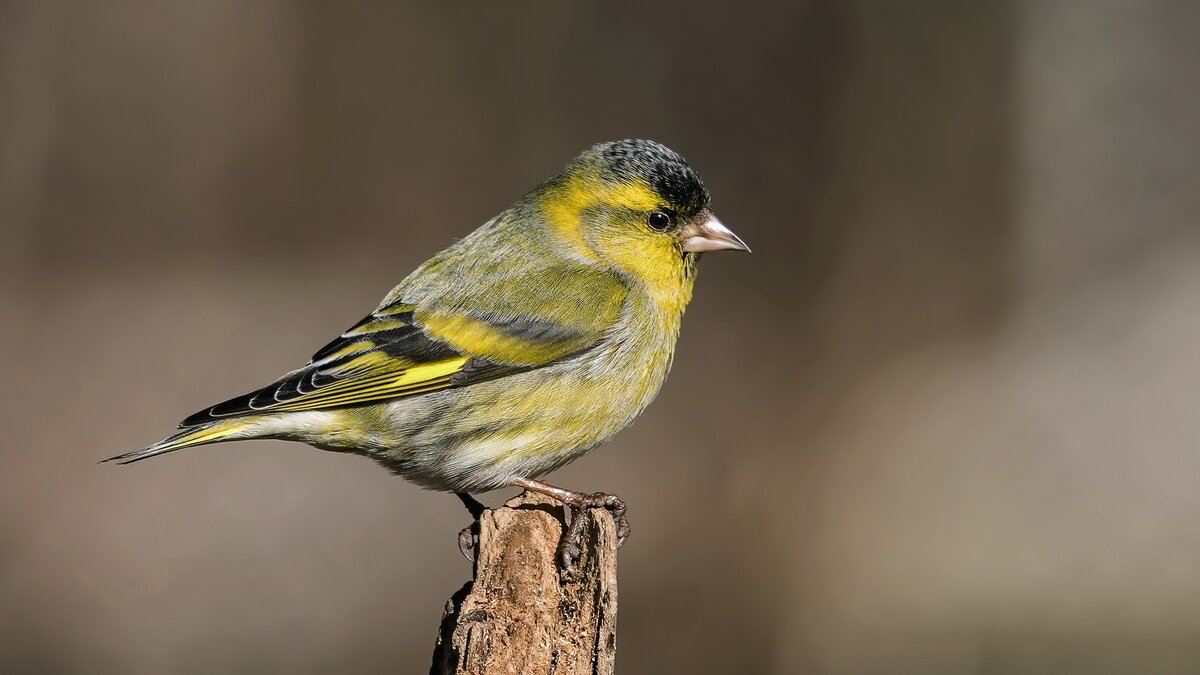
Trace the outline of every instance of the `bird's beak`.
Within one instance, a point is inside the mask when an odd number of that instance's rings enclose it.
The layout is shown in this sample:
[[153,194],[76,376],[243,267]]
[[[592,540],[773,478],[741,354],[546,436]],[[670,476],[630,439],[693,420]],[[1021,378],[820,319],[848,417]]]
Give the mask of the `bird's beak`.
[[697,253],[724,250],[737,250],[750,252],[749,248],[739,237],[726,227],[714,216],[710,214],[703,220],[699,220],[683,227],[680,232],[680,240],[684,251]]

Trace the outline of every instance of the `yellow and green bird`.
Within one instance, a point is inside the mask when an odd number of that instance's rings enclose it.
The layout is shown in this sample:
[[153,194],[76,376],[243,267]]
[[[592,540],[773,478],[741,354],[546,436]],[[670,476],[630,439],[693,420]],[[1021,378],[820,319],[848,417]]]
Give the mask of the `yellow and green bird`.
[[[553,496],[573,510],[606,506],[618,517],[622,540],[628,531],[623,502],[611,495],[563,490],[537,480],[603,443],[634,420],[654,398],[670,369],[681,319],[692,294],[698,259],[703,252],[749,249],[711,213],[709,193],[695,171],[679,154],[652,140],[626,140],[595,145],[477,230],[431,258],[396,286],[373,312],[316,352],[309,363],[265,387],[212,406],[184,419],[177,433],[146,448],[111,458],[123,464],[194,446],[241,439],[272,438],[303,442],[323,449],[362,454],[423,487],[454,492],[475,512],[480,507],[468,494],[514,485]],[[578,552],[575,532],[568,532],[558,552],[564,567],[571,569]]]

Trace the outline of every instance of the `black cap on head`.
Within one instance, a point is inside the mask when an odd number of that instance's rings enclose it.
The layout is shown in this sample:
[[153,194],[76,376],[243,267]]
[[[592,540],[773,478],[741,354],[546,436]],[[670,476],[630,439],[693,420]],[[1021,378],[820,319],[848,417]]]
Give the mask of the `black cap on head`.
[[625,180],[633,178],[642,179],[652,189],[684,214],[690,216],[709,206],[709,193],[698,175],[682,156],[663,145],[652,140],[629,139],[596,145],[583,156],[591,155],[598,159],[603,171]]

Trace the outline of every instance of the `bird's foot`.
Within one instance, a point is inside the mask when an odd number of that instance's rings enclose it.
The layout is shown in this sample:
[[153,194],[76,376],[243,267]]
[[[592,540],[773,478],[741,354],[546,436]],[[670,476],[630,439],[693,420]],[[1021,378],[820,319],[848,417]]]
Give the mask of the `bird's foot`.
[[479,539],[479,519],[482,515],[486,507],[467,493],[456,493],[473,518],[473,522],[458,532],[457,542],[461,554],[471,563],[475,563]]
[[583,513],[584,509],[599,508],[607,509],[615,521],[617,529],[617,547],[621,547],[631,531],[626,514],[626,504],[615,495],[604,493],[587,494],[577,493],[579,498],[563,502],[571,513],[571,520],[559,543],[557,553],[564,572],[568,576],[576,579],[582,576],[576,565],[582,553],[582,541],[584,520]]
[[513,485],[551,497],[561,501],[571,514],[570,522],[561,539],[557,551],[557,555],[565,576],[578,579],[581,575],[576,565],[582,553],[582,540],[584,520],[581,516],[585,509],[603,508],[609,511],[616,524],[617,546],[621,547],[631,532],[626,515],[626,506],[623,500],[615,495],[600,492],[590,494],[568,490],[530,479],[518,479]]
[[476,550],[478,546],[479,523],[476,521],[461,529],[458,534],[457,541],[460,552],[469,562],[474,563],[476,559]]

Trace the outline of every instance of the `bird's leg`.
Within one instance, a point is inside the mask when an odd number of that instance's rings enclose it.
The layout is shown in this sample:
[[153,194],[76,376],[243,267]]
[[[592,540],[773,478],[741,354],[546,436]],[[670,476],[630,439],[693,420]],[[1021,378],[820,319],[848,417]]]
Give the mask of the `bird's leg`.
[[483,504],[466,492],[455,492],[455,494],[462,502],[472,516],[473,522],[458,533],[458,543],[459,549],[463,556],[473,563],[476,561],[474,551],[478,543],[479,525],[479,520],[486,508]]
[[582,536],[583,520],[580,516],[583,509],[596,508],[605,508],[610,512],[617,526],[618,547],[622,545],[630,533],[629,524],[625,516],[626,506],[624,502],[614,495],[599,492],[590,494],[563,489],[537,480],[523,478],[514,480],[513,485],[557,499],[567,507],[571,514],[571,522],[560,541],[557,553],[564,570],[569,574],[577,574],[575,564],[581,553],[580,540]]

